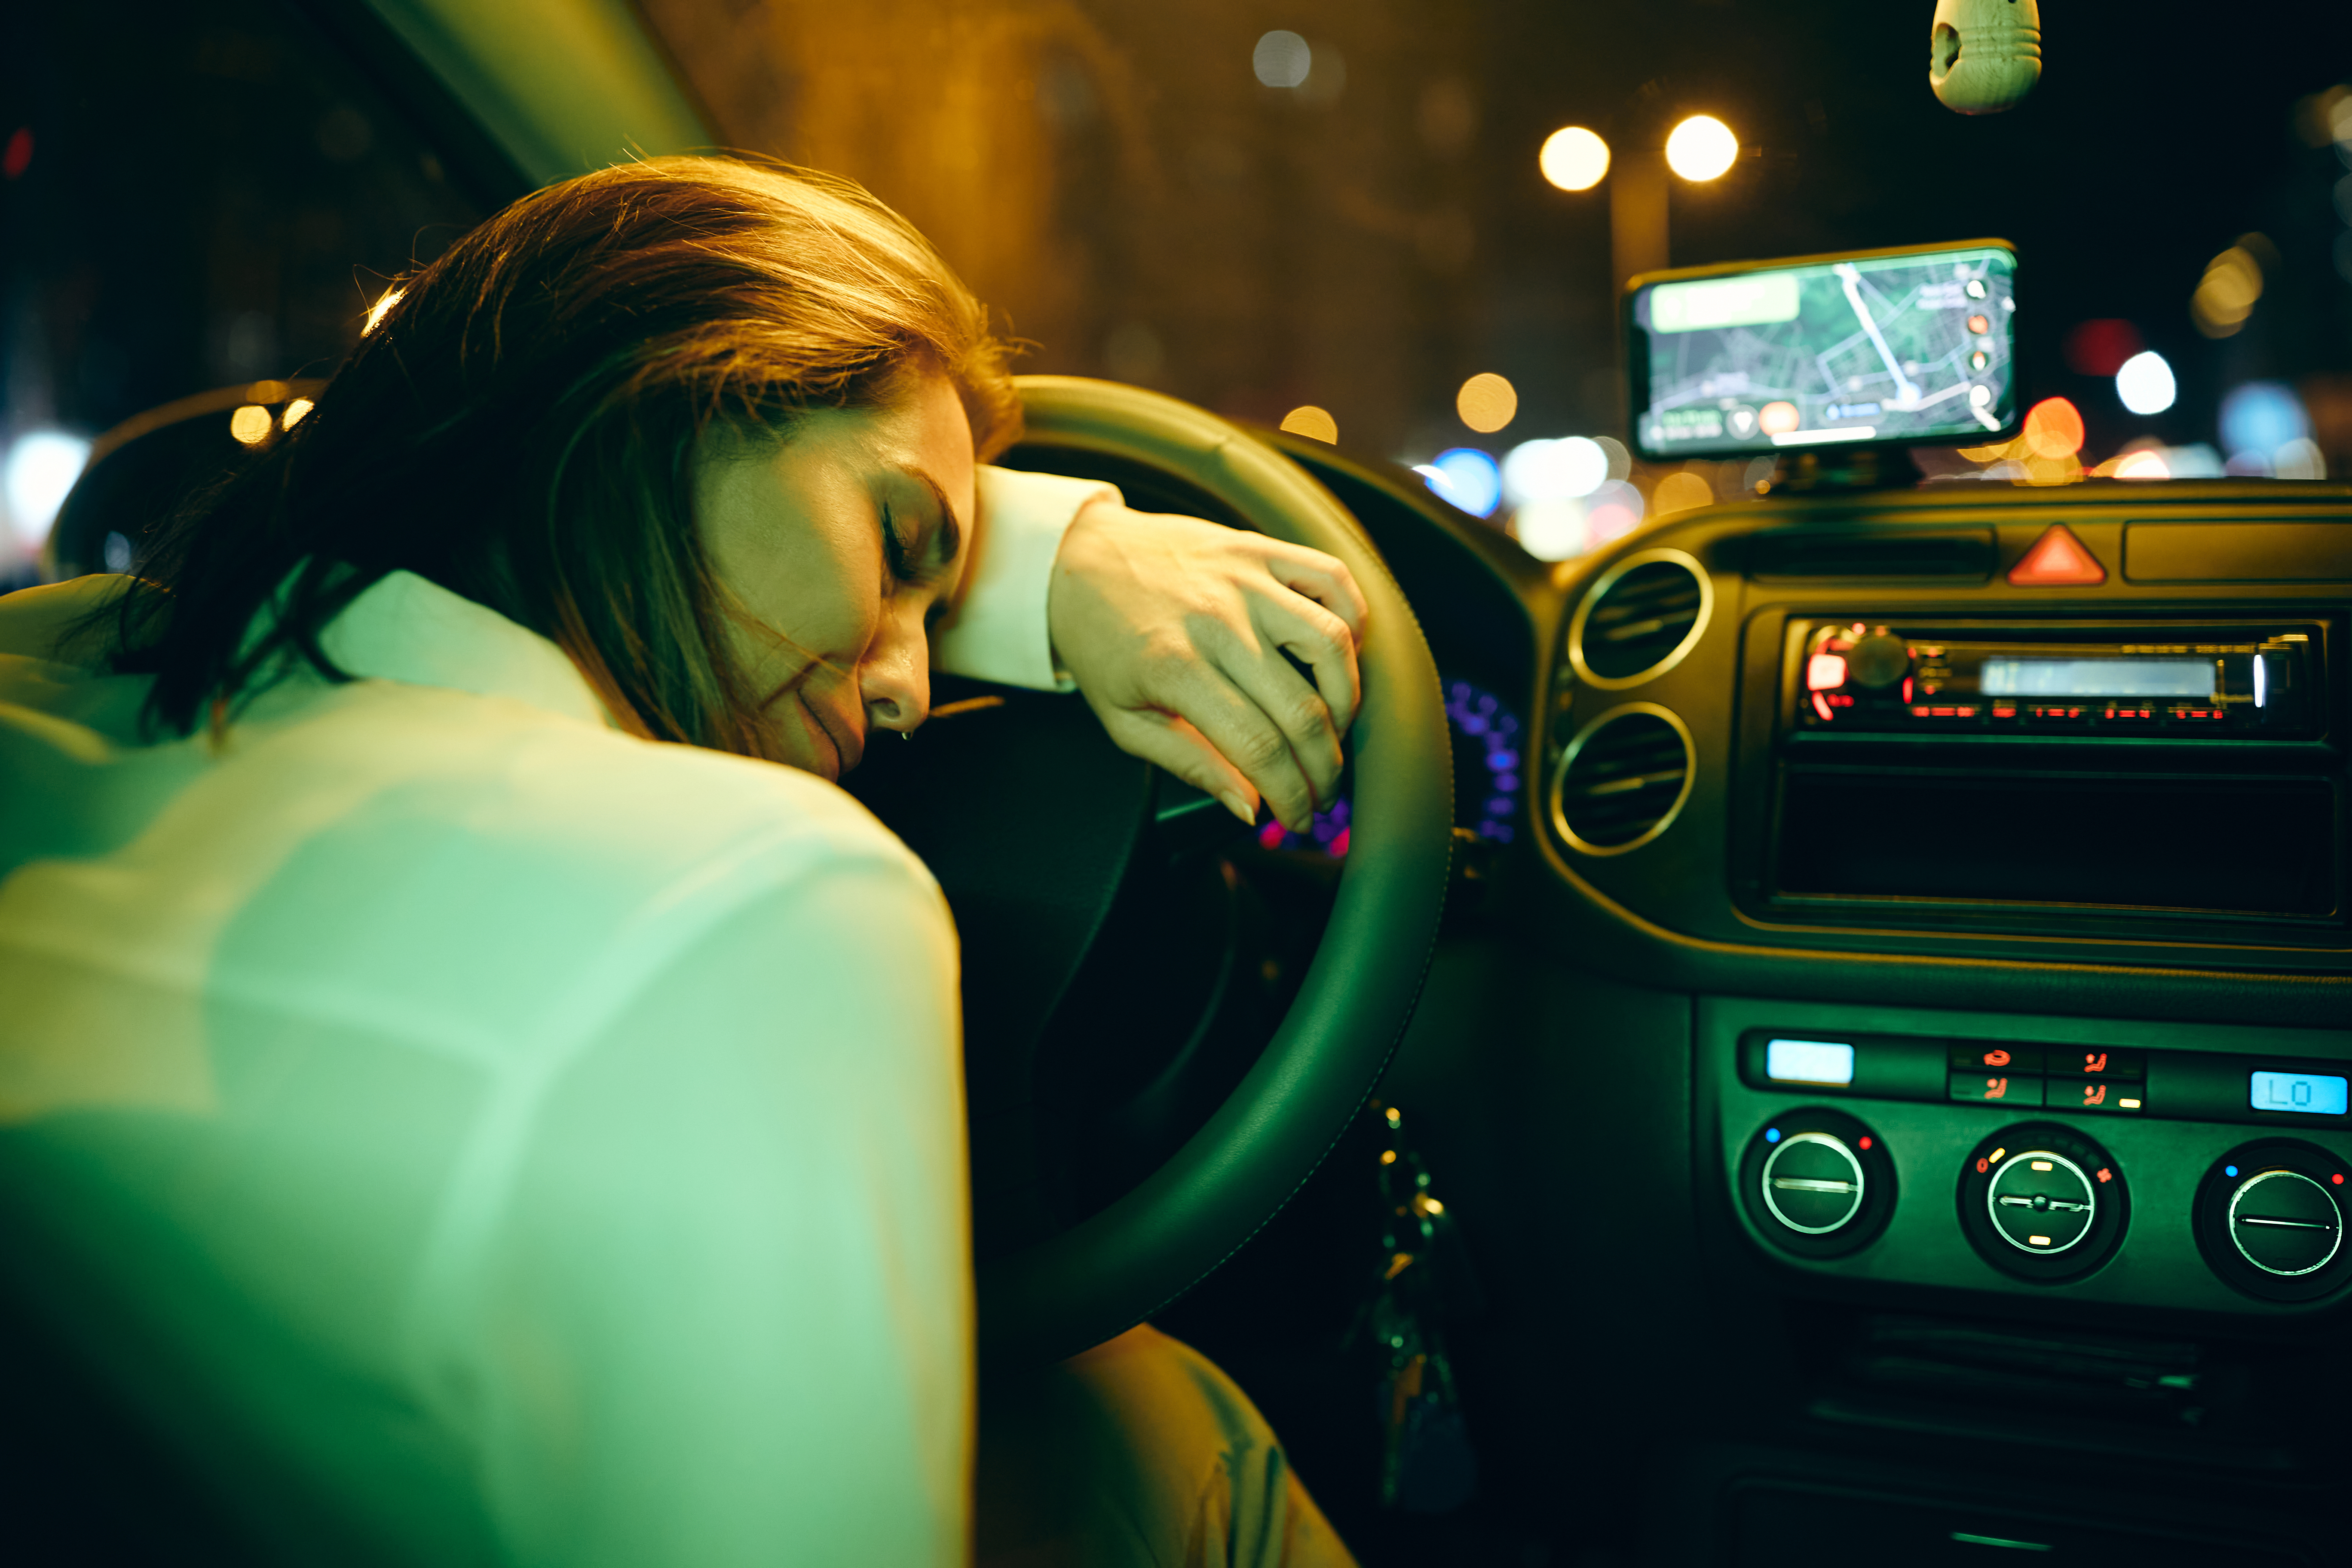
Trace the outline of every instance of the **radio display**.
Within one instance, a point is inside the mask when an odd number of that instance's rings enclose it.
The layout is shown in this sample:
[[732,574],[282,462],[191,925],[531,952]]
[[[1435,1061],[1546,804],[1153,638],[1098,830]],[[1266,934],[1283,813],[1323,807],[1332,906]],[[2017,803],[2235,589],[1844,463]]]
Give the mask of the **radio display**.
[[2070,698],[2147,697],[2210,698],[2216,689],[2217,668],[2212,659],[2132,658],[2080,658],[1989,657],[1980,664],[1980,689],[1985,696]]
[[2250,1080],[2250,1105],[2252,1110],[2343,1116],[2347,1110],[2347,1079],[2339,1076],[2284,1071],[2253,1071]]

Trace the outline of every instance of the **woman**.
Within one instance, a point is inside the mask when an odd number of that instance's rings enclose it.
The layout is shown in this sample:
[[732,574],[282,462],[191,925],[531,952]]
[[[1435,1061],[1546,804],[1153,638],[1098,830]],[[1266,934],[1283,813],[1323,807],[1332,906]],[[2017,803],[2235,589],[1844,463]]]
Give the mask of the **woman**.
[[[1076,682],[1119,742],[1254,814],[1259,798],[1296,826],[1337,779],[1363,608],[1344,566],[1319,553],[1191,521],[1129,513],[1108,487],[980,467],[1017,434],[1018,405],[981,310],[918,235],[845,183],[722,160],[659,160],[585,177],[518,202],[412,280],[299,426],[166,542],[142,581],[90,577],[0,603],[0,1268],[282,1556],[296,1562],[473,1563],[957,1563],[970,1552],[973,1353],[952,929],[934,885],[908,852],[832,784],[875,735],[924,721],[929,665],[1040,687]],[[1244,1401],[1203,1362],[1143,1331],[1014,1401],[1032,1446],[1160,1445],[1132,1464],[1091,1464],[1084,1499],[1054,1461],[990,1460],[1012,1498],[981,1551],[1037,1561],[1346,1561]],[[1165,1423],[1138,1414],[1171,1387],[1194,1390]]]

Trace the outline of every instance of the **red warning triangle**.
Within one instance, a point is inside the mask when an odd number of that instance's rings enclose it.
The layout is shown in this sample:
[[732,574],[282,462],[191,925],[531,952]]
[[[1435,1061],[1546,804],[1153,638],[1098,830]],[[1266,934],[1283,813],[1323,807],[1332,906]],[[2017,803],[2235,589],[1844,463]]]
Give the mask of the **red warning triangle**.
[[2104,583],[2106,575],[2104,567],[2063,524],[2053,524],[2039,537],[2006,575],[2009,584],[2021,586],[2093,585]]

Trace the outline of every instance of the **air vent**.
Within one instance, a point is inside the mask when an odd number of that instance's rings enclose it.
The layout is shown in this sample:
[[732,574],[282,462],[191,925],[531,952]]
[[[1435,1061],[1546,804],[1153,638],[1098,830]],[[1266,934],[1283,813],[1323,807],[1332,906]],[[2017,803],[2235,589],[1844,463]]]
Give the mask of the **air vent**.
[[1645,701],[1619,707],[1591,721],[1570,742],[1553,783],[1550,804],[1555,826],[1574,848],[1597,856],[1622,854],[1649,842],[1665,830],[1681,808],[1690,790],[1694,759],[1688,731],[1672,711]]
[[1578,607],[1570,627],[1569,658],[1579,677],[1590,685],[1611,689],[1633,686],[1674,668],[1702,635],[1711,609],[1712,589],[1708,575],[1692,557],[1677,550],[1655,549],[1632,554],[1605,572]]

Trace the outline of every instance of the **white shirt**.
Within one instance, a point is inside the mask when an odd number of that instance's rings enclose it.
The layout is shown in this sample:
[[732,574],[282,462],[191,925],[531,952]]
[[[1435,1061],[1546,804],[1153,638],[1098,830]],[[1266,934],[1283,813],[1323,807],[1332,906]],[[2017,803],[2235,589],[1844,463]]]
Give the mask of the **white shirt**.
[[[465,1564],[960,1563],[966,1559],[974,1384],[955,936],[935,883],[905,847],[831,783],[773,764],[620,734],[551,642],[404,572],[362,594],[323,639],[352,684],[299,671],[259,698],[227,735],[142,744],[136,721],[150,682],[52,658],[56,632],[121,581],[89,578],[0,599],[0,1268],[291,1561]],[[1035,687],[1055,684],[1043,612],[1060,531],[1102,485],[983,469],[981,536],[969,601],[936,649],[943,668]]]

